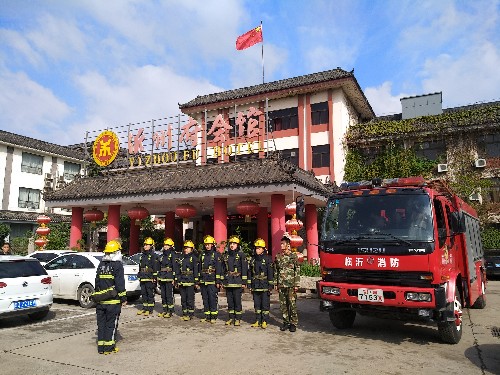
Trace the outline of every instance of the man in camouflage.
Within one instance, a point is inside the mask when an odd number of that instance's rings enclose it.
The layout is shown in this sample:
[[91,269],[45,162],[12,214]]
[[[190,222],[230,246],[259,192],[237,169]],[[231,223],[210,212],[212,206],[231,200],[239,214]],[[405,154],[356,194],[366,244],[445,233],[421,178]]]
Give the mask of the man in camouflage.
[[296,253],[291,251],[290,239],[286,236],[282,238],[280,245],[281,247],[281,252],[276,256],[275,265],[276,272],[275,277],[279,294],[280,308],[283,318],[283,324],[280,330],[283,331],[289,329],[290,332],[295,332],[298,321],[297,307],[296,304],[297,294],[300,278],[300,268]]

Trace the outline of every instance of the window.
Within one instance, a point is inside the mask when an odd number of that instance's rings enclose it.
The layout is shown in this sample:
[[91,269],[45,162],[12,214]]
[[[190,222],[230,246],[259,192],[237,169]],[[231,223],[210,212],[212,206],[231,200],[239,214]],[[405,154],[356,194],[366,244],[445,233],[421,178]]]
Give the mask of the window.
[[323,103],[319,103],[311,104],[311,115],[312,125],[328,124],[329,113],[328,106],[328,102],[321,102]]
[[81,166],[78,164],[64,161],[64,179],[67,180],[72,180],[76,177],[75,176],[80,174],[80,170]]
[[487,134],[482,136],[478,138],[478,150],[486,157],[500,157],[500,132],[495,134]]
[[29,153],[23,152],[22,155],[21,171],[24,172],[36,174],[42,175],[43,160],[43,156],[36,155]]
[[280,110],[270,111],[268,115],[270,128],[269,129],[270,132],[292,129],[298,129],[298,108],[294,107],[296,108],[292,108],[284,109]]
[[498,203],[500,202],[500,178],[492,178],[490,179],[491,185],[488,187],[484,189],[486,193],[484,197],[484,199],[485,197],[487,202]]
[[18,207],[23,208],[38,209],[40,204],[40,190],[20,187],[19,190]]
[[279,151],[281,152],[281,157],[286,160],[287,160],[291,163],[298,166],[299,164],[299,149],[297,148],[293,149],[291,149]]
[[416,144],[415,147],[415,154],[420,157],[426,158],[430,160],[437,160],[439,156],[445,153],[445,142],[441,140],[439,141],[428,141]]
[[313,146],[312,149],[312,168],[329,167],[330,165],[330,147],[327,143],[327,145]]

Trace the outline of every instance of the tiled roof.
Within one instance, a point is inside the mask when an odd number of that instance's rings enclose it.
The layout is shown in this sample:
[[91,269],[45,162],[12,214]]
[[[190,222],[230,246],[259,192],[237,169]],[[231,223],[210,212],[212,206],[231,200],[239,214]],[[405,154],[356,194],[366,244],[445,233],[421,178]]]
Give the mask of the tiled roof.
[[78,159],[83,161],[85,158],[84,154],[81,152],[72,148],[51,143],[21,135],[16,134],[0,130],[0,143],[10,144],[12,145],[29,148],[35,150],[41,151],[56,155],[65,156],[71,158]]
[[[77,178],[62,188],[47,195],[44,199],[49,202],[70,199],[82,199],[151,194],[156,194],[183,191],[204,190],[248,186],[259,186],[280,183],[294,183],[303,186],[320,195],[327,196],[331,190],[309,172],[305,171],[286,161],[278,158],[268,158],[237,162],[178,168],[174,167],[165,167],[145,168],[111,172],[105,176]],[[148,181],[148,184],[141,184],[136,181]]]
[[[41,215],[41,213],[35,212],[14,211],[6,210],[0,210],[0,220],[4,222],[22,222],[37,223],[37,217]],[[59,223],[60,222],[71,222],[71,216],[66,215],[47,213],[43,214],[49,216],[52,220],[51,222]]]

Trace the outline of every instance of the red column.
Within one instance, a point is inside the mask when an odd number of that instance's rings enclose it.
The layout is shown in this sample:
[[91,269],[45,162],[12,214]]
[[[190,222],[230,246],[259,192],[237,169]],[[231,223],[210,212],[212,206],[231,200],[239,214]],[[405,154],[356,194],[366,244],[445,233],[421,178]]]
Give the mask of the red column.
[[170,211],[165,213],[165,237],[168,237],[174,240],[175,232],[175,213],[174,211]]
[[[227,198],[214,198],[214,237],[217,243],[227,240]],[[219,251],[223,251],[223,248],[219,247]]]
[[131,220],[130,225],[129,247],[129,254],[130,256],[135,254],[139,252],[139,241],[138,243],[139,238],[139,234],[140,226],[139,226],[135,224],[135,220]]
[[285,231],[285,196],[281,194],[273,194],[271,197],[271,226],[272,244],[271,242],[272,250],[272,254],[273,260],[279,251],[280,253],[280,243],[282,238]]
[[318,242],[318,235],[317,210],[315,204],[305,204],[305,224],[306,228],[307,248],[307,256],[308,260],[314,259],[319,261]]
[[108,242],[112,240],[119,239],[120,210],[120,206],[118,205],[110,205],[108,208],[108,219],[107,236],[107,240]]
[[72,248],[79,247],[78,241],[82,239],[83,216],[84,209],[81,207],[72,207],[72,214],[70,234],[70,240],[69,247]]
[[260,209],[257,216],[257,237],[262,238],[265,242],[267,247],[269,248],[268,237],[268,214],[267,207],[260,207]]

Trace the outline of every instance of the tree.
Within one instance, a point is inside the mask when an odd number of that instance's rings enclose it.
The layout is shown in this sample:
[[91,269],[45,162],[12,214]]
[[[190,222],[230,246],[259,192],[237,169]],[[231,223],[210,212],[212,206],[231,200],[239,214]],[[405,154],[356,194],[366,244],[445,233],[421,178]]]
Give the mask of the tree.
[[0,223],[0,243],[3,243],[5,239],[10,233],[10,226],[6,224],[2,223]]
[[69,247],[70,229],[70,223],[54,223],[48,225],[51,231],[47,237],[48,242],[45,248],[51,250],[62,249],[66,249]]

